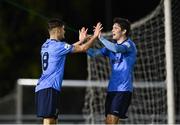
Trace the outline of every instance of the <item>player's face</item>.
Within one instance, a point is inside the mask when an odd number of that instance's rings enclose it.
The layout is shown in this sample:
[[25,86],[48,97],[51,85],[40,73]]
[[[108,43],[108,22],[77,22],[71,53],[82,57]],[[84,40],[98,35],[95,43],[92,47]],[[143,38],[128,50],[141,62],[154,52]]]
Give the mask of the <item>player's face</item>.
[[124,33],[121,28],[119,24],[118,23],[114,23],[113,28],[112,26],[112,31],[113,39],[118,41],[124,34]]
[[65,26],[61,26],[63,27],[59,27],[58,30],[58,39],[60,40],[65,38]]

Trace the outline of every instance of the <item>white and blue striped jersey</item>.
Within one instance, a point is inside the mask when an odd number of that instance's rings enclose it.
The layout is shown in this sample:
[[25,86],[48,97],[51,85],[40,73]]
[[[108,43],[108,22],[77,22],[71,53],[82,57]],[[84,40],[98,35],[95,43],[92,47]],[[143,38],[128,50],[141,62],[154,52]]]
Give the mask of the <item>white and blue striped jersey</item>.
[[61,90],[62,83],[64,72],[64,68],[66,56],[68,53],[72,52],[74,47],[73,46],[66,43],[66,42],[54,40],[55,39],[47,39],[45,43],[42,45],[41,50],[42,71],[42,73],[40,78],[38,81],[37,85],[35,89],[36,92],[43,89],[48,88],[53,88],[59,91]]

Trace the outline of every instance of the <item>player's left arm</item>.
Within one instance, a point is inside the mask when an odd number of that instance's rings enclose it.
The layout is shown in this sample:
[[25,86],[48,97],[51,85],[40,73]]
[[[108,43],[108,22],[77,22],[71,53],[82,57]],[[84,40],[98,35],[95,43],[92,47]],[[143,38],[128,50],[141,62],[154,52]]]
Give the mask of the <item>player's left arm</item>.
[[[75,54],[76,52],[86,52],[92,45],[96,41],[102,29],[102,24],[101,23],[97,23],[96,27],[94,27],[94,33],[92,37],[90,37],[90,39],[88,39],[87,42],[80,45],[78,44],[77,45],[74,45],[74,50],[73,51]],[[84,39],[87,38],[87,37],[84,38],[82,35],[82,40],[81,40],[81,38],[80,38],[80,41],[84,40]],[[81,36],[81,34],[84,34],[84,31],[83,32],[80,32],[80,36]],[[85,32],[86,33],[86,32]]]
[[124,53],[129,51],[130,49],[131,48],[129,43],[121,44],[118,45],[109,41],[103,37],[101,36],[99,39],[104,46],[109,50],[116,53]]

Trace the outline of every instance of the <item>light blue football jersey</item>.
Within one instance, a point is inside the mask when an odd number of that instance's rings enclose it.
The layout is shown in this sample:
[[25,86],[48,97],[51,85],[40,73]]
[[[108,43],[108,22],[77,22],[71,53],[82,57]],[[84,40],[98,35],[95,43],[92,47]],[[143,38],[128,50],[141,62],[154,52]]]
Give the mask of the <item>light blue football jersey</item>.
[[65,42],[59,41],[52,39],[47,39],[45,43],[42,45],[41,50],[42,71],[42,73],[40,79],[39,79],[35,89],[36,92],[43,89],[48,88],[53,88],[59,91],[61,90],[62,83],[64,72],[64,68],[66,56],[68,53],[72,52],[74,47],[72,45],[68,44]]
[[121,53],[116,53],[111,51],[106,48],[105,47],[101,49],[101,51],[102,55],[106,56],[110,59],[111,69],[111,74],[108,87],[108,91],[128,91],[132,92],[133,90],[133,71],[134,65],[136,61],[136,57],[137,53],[136,47],[134,43],[131,39],[127,39],[127,40],[120,44],[117,44],[116,42],[117,47],[118,45],[122,45],[128,51]]

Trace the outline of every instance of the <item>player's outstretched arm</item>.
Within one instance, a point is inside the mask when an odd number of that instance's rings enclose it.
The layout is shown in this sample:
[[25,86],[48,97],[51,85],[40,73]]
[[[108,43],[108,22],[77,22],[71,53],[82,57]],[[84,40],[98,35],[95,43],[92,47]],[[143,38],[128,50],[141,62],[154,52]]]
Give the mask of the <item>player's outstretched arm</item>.
[[[94,33],[92,37],[85,43],[81,44],[83,45],[77,44],[75,44],[74,47],[74,51],[72,52],[86,52],[92,45],[95,40],[96,42],[96,40],[101,32],[102,28],[102,24],[100,22],[98,23],[97,24],[94,28]],[[84,31],[83,29],[81,33],[80,31],[80,40],[82,35],[82,39],[84,39],[84,34],[86,33],[87,36],[87,32],[84,32],[87,30]],[[87,38],[86,36],[85,38]]]
[[129,47],[126,46],[122,44],[118,45],[109,41],[103,37],[101,36],[99,39],[104,46],[109,50],[116,53],[123,53],[128,51]]

